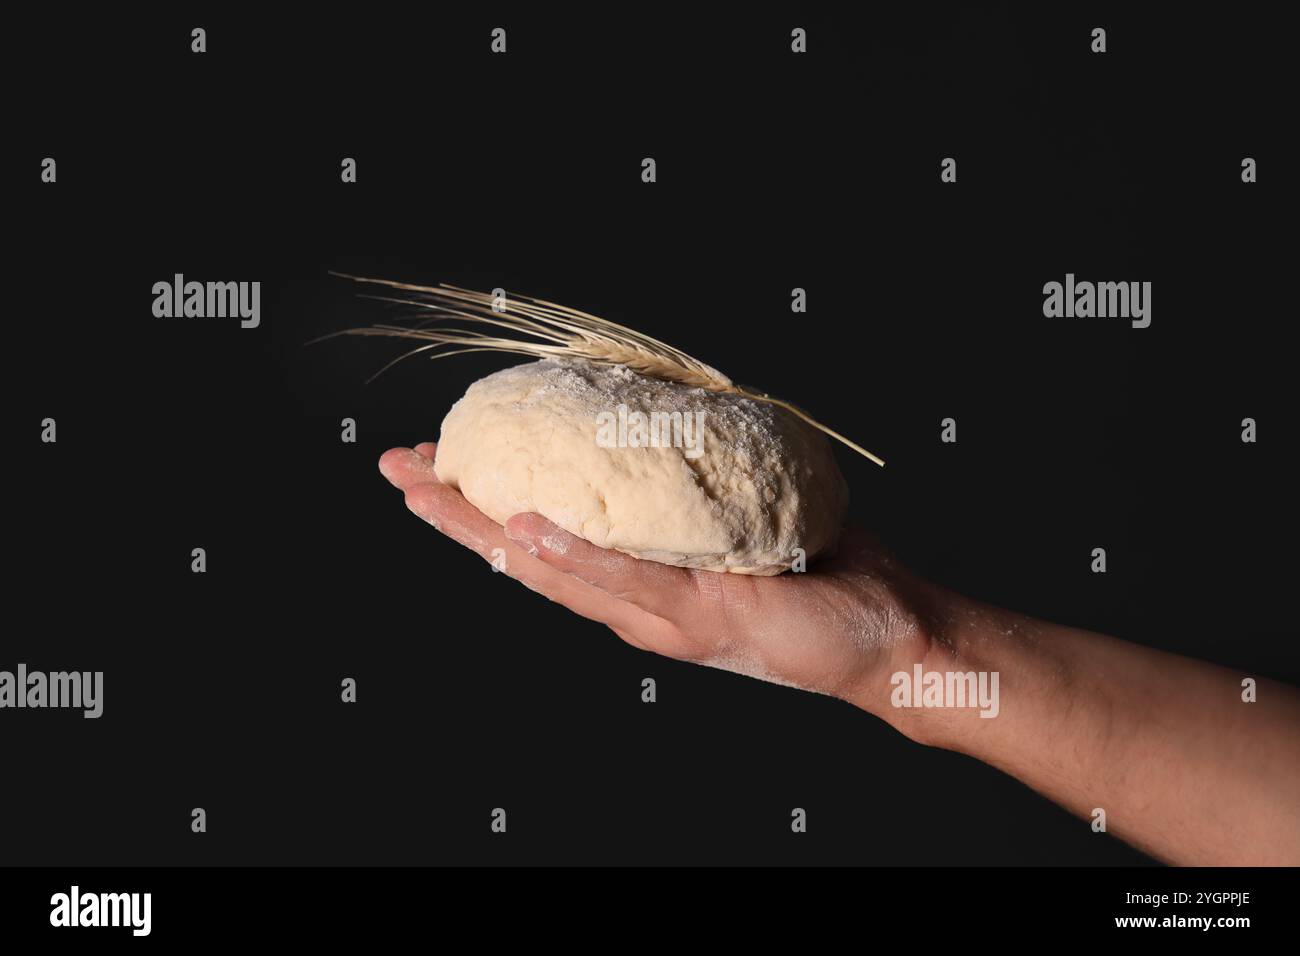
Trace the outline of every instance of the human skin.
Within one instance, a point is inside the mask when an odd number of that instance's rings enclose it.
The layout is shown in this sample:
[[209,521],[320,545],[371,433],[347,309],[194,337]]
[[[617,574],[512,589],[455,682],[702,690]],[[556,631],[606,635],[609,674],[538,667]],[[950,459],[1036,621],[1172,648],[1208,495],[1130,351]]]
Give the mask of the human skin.
[[[803,572],[759,577],[666,566],[597,547],[535,514],[519,514],[500,527],[434,475],[435,444],[389,450],[380,460],[380,472],[405,495],[406,507],[439,530],[491,562],[494,549],[504,549],[506,574],[582,616],[603,623],[636,648],[838,697],[885,721],[916,742],[967,754],[1005,771],[1086,821],[1104,809],[1107,831],[1162,861],[1182,865],[1300,865],[1300,691],[1258,677],[1255,703],[1242,700],[1246,674],[1078,629],[1051,624],[964,597],[908,572],[870,535],[850,530],[832,555]],[[998,715],[982,719],[977,708],[895,707],[890,676],[918,664],[927,672],[999,672]]]

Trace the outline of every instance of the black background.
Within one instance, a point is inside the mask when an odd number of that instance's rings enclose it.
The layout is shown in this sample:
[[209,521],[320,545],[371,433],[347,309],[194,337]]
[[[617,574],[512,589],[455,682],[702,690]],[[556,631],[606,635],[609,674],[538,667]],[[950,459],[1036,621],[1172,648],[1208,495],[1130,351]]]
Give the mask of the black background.
[[[646,655],[512,582],[413,518],[374,467],[383,449],[434,439],[447,406],[502,359],[411,360],[363,384],[402,344],[349,338],[304,346],[314,336],[386,317],[328,270],[541,296],[633,325],[809,410],[889,460],[884,471],[844,452],[854,521],[875,528],[918,572],[993,603],[1292,682],[1300,680],[1292,604],[1292,313],[1281,249],[1280,31],[1256,14],[1136,18],[1121,7],[930,9],[915,17],[790,9],[452,14],[433,5],[404,11],[230,18],[215,8],[150,17],[15,22],[7,181],[10,185],[9,446],[9,622],[0,638],[0,668],[104,670],[106,713],[4,711],[1,864],[611,863],[1122,864],[1150,862],[977,761],[915,745],[845,703]],[[1070,272],[1085,280],[1153,281],[1153,323],[1042,317],[1042,285]],[[190,280],[261,280],[263,322],[153,318],[151,286],[180,272]],[[789,53],[791,27],[809,29],[809,54]],[[491,808],[507,808],[509,834],[489,833]],[[509,53],[489,54],[489,31],[507,28]],[[38,422],[57,418],[58,444],[39,444]],[[338,181],[342,156],[358,159],[358,184]],[[358,679],[359,703],[339,703],[341,678]],[[189,53],[191,27],[208,29],[208,53]],[[1259,184],[1240,182],[1241,157],[1259,161]],[[793,287],[808,289],[808,315],[788,311]],[[1108,29],[1108,53],[1088,52],[1092,27]],[[789,832],[793,806],[808,809],[809,833]],[[1109,573],[1090,573],[1091,548],[1107,548]],[[958,184],[939,183],[944,156],[958,159]],[[658,680],[659,703],[640,703],[641,678]],[[58,183],[39,182],[42,157],[58,159]],[[191,808],[207,809],[209,833],[190,833]],[[1259,420],[1258,444],[1238,440],[1245,416]],[[938,441],[945,416],[958,419],[958,444]],[[359,422],[358,443],[339,442],[341,418]],[[191,548],[207,549],[208,573],[190,573]],[[657,159],[658,183],[640,182],[642,157]]]

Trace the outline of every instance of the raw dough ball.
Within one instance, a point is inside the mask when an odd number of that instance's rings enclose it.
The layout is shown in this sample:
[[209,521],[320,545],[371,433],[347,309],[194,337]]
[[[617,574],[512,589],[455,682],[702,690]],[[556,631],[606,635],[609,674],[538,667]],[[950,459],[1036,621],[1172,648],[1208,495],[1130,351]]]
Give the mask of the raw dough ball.
[[[459,488],[468,501],[500,524],[520,512],[536,512],[596,545],[667,564],[737,573],[773,575],[789,568],[799,547],[810,560],[834,544],[847,504],[847,488],[825,436],[783,410],[763,402],[649,378],[625,368],[570,360],[546,360],[509,368],[475,382],[443,420],[435,466],[440,481]],[[651,413],[681,414],[682,429],[648,429]],[[703,412],[703,442],[691,428]],[[645,416],[645,432],[635,429],[636,411]],[[628,427],[619,438],[620,405]],[[644,447],[658,432],[657,447]]]

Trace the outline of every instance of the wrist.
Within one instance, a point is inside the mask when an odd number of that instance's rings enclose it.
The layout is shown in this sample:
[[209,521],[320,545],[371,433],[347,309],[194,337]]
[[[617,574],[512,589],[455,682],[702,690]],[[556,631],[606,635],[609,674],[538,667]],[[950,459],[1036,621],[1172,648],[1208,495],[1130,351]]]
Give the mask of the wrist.
[[882,675],[883,691],[874,713],[912,741],[927,746],[961,751],[962,729],[971,715],[965,711],[942,705],[947,675],[965,673],[968,669],[952,644],[942,637],[931,637],[918,653],[901,655],[892,662],[888,673]]
[[854,703],[883,720],[910,739],[924,745],[968,753],[978,751],[981,740],[994,732],[1002,711],[1005,672],[1021,639],[1021,617],[971,600],[925,581],[911,590],[909,603],[919,624],[912,639],[895,644],[868,677],[869,686],[862,688]]

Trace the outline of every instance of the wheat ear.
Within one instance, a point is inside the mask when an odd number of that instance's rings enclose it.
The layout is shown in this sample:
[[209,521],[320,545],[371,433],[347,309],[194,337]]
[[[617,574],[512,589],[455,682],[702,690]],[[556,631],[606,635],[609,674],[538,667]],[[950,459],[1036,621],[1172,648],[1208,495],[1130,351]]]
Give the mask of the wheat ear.
[[[574,358],[607,365],[622,365],[644,375],[712,391],[736,394],[780,407],[882,467],[884,460],[820,422],[789,402],[737,384],[722,372],[665,343],[630,328],[593,315],[540,299],[516,295],[498,300],[491,295],[444,284],[429,287],[333,272],[335,276],[414,294],[407,297],[365,296],[432,312],[425,322],[412,326],[382,324],[344,330],[321,338],[326,339],[341,335],[367,335],[406,338],[428,343],[401,355],[376,372],[376,376],[403,359],[428,351],[432,359],[478,351],[508,352],[543,358]],[[423,327],[428,323],[450,319],[499,328],[528,338],[508,337],[473,328]]]

